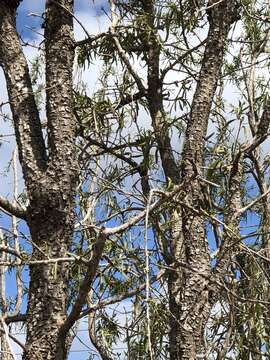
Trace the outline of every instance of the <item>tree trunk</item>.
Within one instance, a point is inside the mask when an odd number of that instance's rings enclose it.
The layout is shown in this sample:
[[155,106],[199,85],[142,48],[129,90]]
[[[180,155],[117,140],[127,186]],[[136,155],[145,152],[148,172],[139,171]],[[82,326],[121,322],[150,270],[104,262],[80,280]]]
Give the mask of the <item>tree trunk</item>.
[[[33,257],[38,259],[46,254],[49,258],[58,258],[65,257],[71,246],[73,235],[74,213],[74,201],[76,181],[75,117],[73,113],[72,82],[72,75],[74,51],[73,34],[73,20],[71,15],[73,11],[73,1],[68,0],[47,2],[46,11],[45,41],[46,61],[46,107],[48,122],[48,131],[49,156],[47,168],[38,190],[30,192],[29,221],[28,221],[34,246]],[[30,275],[31,279],[29,293],[26,350],[23,360],[44,359],[66,359],[67,353],[65,338],[58,339],[59,331],[67,316],[67,304],[68,294],[67,289],[69,277],[68,264],[63,262],[58,264],[36,265],[31,267]]]
[[55,259],[65,257],[70,249],[73,237],[74,217],[74,201],[77,177],[77,167],[75,141],[75,121],[73,105],[73,90],[72,77],[74,52],[73,29],[73,0],[50,0],[46,1],[45,36],[46,76],[46,108],[48,127],[48,150],[46,151],[38,112],[34,97],[27,63],[22,50],[16,28],[16,7],[13,3],[0,0],[0,62],[5,74],[19,152],[19,156],[23,171],[29,202],[27,213],[27,221],[30,231],[33,248],[32,260],[43,260],[46,264],[31,265],[30,271],[29,299],[27,313],[27,335],[23,360],[47,360],[54,359],[63,360],[67,358],[67,351],[68,345],[66,340],[68,333],[61,337],[59,332],[67,317],[68,284],[69,278],[68,264],[63,262],[46,263],[46,259]]
[[[209,279],[211,270],[208,245],[204,217],[197,215],[204,206],[203,188],[198,177],[203,177],[202,169],[204,148],[210,110],[221,69],[228,34],[231,25],[236,19],[237,12],[233,1],[226,1],[215,5],[209,9],[208,16],[210,26],[199,78],[192,105],[191,112],[187,127],[182,159],[182,181],[186,184],[185,189],[186,196],[185,201],[189,207],[182,207],[182,234],[179,238],[180,246],[175,246],[174,262],[175,271],[170,278],[170,293],[173,298],[170,302],[170,310],[172,314],[172,320],[170,336],[171,345],[170,360],[178,360],[207,359],[205,343],[205,327],[210,312],[209,295]],[[183,259],[186,263],[183,269]],[[209,6],[214,4],[209,1]]]
[[[30,283],[28,305],[28,309],[26,349],[23,359],[66,359],[67,351],[65,344],[59,344],[58,339],[58,331],[66,319],[67,310],[68,288],[68,282],[69,276],[68,263],[61,262],[56,264],[34,265],[30,266]],[[32,203],[32,209],[29,213],[35,213],[29,220],[33,245],[33,259],[56,258],[66,257],[66,254],[70,247],[73,233],[73,216],[72,203],[71,199],[65,201],[59,189],[55,191],[48,191],[44,198],[38,197],[39,205]],[[37,213],[37,209],[42,211]]]

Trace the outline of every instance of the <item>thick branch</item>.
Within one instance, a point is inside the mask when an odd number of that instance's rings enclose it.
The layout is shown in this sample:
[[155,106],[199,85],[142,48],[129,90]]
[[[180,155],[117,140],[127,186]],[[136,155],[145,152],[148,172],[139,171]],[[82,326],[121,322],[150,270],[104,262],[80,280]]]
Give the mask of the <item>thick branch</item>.
[[[202,61],[202,65],[197,85],[192,104],[190,117],[187,124],[186,139],[183,151],[183,175],[191,174],[195,171],[200,171],[203,159],[203,154],[210,112],[220,73],[228,35],[231,25],[236,19],[237,12],[236,12],[234,1],[226,2],[214,6],[208,13],[210,25],[209,31],[206,43],[204,55]],[[213,1],[209,1],[210,6]]]
[[33,178],[39,176],[40,171],[44,169],[46,165],[46,154],[44,141],[39,116],[34,97],[27,62],[23,53],[16,27],[15,10],[11,3],[0,0],[0,66],[3,68],[7,84],[7,88],[8,92],[15,130],[16,138],[19,150],[19,156],[27,186],[32,184]]
[[178,184],[180,181],[180,173],[174,157],[174,155],[169,134],[169,130],[168,123],[166,119],[166,114],[163,107],[162,80],[164,79],[160,75],[160,60],[161,48],[159,36],[154,17],[155,17],[155,6],[153,1],[146,1],[144,6],[147,22],[146,27],[149,28],[149,40],[147,40],[147,45],[148,51],[146,55],[147,59],[148,73],[147,72],[148,90],[147,99],[153,127],[161,159],[163,171],[164,171],[167,181],[171,180],[174,184]]
[[13,204],[8,200],[6,198],[0,197],[0,208],[2,208],[2,210],[12,216],[15,216],[21,219],[26,220],[26,214],[27,216],[26,210],[21,207],[21,206],[14,204]]
[[13,314],[5,316],[5,321],[7,325],[12,324],[10,323],[26,322],[27,318],[27,314],[20,314],[14,315]]
[[[201,61],[202,64],[198,81],[191,108],[190,116],[187,123],[186,138],[182,155],[182,176],[186,183],[186,199],[192,208],[200,211],[201,205],[204,200],[202,186],[198,180],[202,174],[206,137],[210,112],[222,65],[229,31],[232,24],[236,19],[237,14],[234,0],[219,3],[213,7],[209,8],[208,15],[210,25],[205,47],[204,55]],[[193,209],[182,206],[182,228],[185,262],[193,268],[198,269],[207,277],[203,281],[198,274],[186,269],[181,269],[180,281],[176,278],[172,287],[175,295],[177,312],[181,314],[176,331],[180,334],[172,334],[172,338],[178,343],[173,349],[171,354],[176,358],[179,353],[184,359],[195,358],[199,348],[204,359],[206,349],[201,337],[205,328],[210,309],[209,298],[209,279],[211,272],[208,245],[206,241],[206,233],[205,218],[194,213]],[[212,5],[214,1],[209,1],[208,5]],[[196,294],[200,294],[199,300]]]
[[79,318],[82,308],[86,302],[87,296],[90,290],[96,275],[97,270],[103,251],[107,237],[101,232],[98,236],[96,241],[93,247],[92,253],[92,257],[89,263],[87,271],[83,281],[82,282],[79,289],[77,298],[71,311],[66,320],[60,329],[59,334],[59,341],[61,342],[65,337],[68,332],[75,323]]
[[65,175],[71,174],[76,169],[75,150],[75,136],[76,122],[74,113],[72,77],[74,54],[73,23],[73,0],[68,0],[64,1],[58,0],[56,1],[47,1],[46,10],[45,44],[46,62],[46,107],[48,123],[48,139],[50,163],[55,172]]

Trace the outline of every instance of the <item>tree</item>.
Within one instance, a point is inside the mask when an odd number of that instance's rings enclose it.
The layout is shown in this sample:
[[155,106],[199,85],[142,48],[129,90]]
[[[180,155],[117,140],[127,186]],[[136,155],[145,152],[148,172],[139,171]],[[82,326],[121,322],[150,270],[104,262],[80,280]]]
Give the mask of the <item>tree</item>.
[[[269,351],[268,273],[269,251],[268,160],[261,157],[262,145],[269,135],[269,117],[268,82],[259,78],[266,69],[268,3],[263,1],[156,1],[110,1],[110,29],[97,35],[90,35],[74,13],[72,0],[48,0],[43,18],[44,36],[45,86],[37,87],[40,59],[29,68],[16,27],[16,12],[19,2],[0,1],[0,63],[5,75],[19,157],[25,183],[25,193],[19,202],[16,186],[14,203],[0,197],[0,207],[13,217],[12,237],[7,231],[2,234],[2,249],[1,269],[2,351],[10,352],[6,325],[19,321],[27,323],[23,359],[67,359],[76,325],[83,317],[88,316],[89,336],[102,359],[114,359],[113,346],[122,334],[126,344],[126,358],[165,359],[223,359],[231,354],[236,358],[258,358]],[[90,97],[84,83],[73,81],[74,52],[79,66],[86,67],[99,59],[103,67],[99,79],[102,86]],[[127,326],[121,326],[115,313],[109,314],[105,307],[126,299],[132,299],[131,314],[126,320]],[[6,301],[4,286],[8,268],[15,269],[18,294],[15,303]],[[23,301],[22,268],[28,265],[30,270],[26,314],[20,312]],[[230,107],[224,99],[224,88],[233,86],[241,91],[238,104]],[[18,233],[18,218],[26,222],[30,233],[31,251]],[[73,21],[80,24],[86,35],[85,39],[76,42],[73,37]],[[40,95],[46,93],[46,122],[41,122]],[[243,229],[245,218],[247,226],[254,225],[254,231],[248,233]],[[140,120],[149,116],[150,123]],[[251,214],[256,217],[255,223],[249,218]]]

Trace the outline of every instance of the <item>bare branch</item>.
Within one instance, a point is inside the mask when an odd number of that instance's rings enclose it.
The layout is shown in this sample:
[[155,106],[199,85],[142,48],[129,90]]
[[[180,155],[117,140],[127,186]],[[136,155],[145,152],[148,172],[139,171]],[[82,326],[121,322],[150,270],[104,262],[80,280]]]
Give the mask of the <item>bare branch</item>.
[[9,335],[9,331],[7,326],[2,316],[1,317],[1,322],[3,329],[5,337],[5,341],[7,342],[10,353],[14,359],[15,360],[16,360],[16,356],[11,344]]
[[[96,304],[91,305],[88,309],[84,310],[80,315],[80,318],[82,318],[89,314],[89,313],[94,312],[107,306],[110,305],[120,302],[123,300],[130,298],[134,296],[142,291],[146,288],[146,283],[143,283],[143,284],[136,288],[132,290],[126,292],[122,294],[116,295],[104,300],[100,301]],[[152,284],[160,280],[166,271],[164,269],[160,271],[158,275],[150,279],[150,283]]]
[[19,252],[16,250],[8,246],[2,245],[0,245],[0,253],[3,252],[5,252],[17,257],[18,258],[22,259],[22,257],[20,253],[21,252]]
[[270,187],[269,189],[257,198],[252,201],[252,202],[248,204],[244,207],[238,210],[238,213],[241,215],[251,208],[263,199],[270,193]]
[[86,45],[90,45],[94,42],[98,40],[103,37],[107,36],[108,34],[107,32],[103,32],[97,35],[88,35],[88,37],[87,38],[83,40],[77,41],[75,45],[78,47],[79,46]]
[[4,318],[7,325],[11,324],[12,323],[17,323],[22,322],[22,323],[26,322],[27,318],[27,314],[15,314],[17,315],[11,314],[7,314]]
[[104,233],[100,232],[97,236],[97,239],[93,246],[91,259],[89,262],[87,271],[83,281],[82,282],[79,289],[78,294],[72,309],[66,320],[59,330],[59,339],[63,339],[71,328],[79,318],[82,308],[86,302],[87,296],[91,288],[93,282],[95,278],[97,270],[103,251],[107,238]]
[[160,190],[152,189],[151,191],[154,193],[159,193],[163,196],[162,197],[149,206],[149,208],[143,211],[136,216],[135,216],[131,218],[125,223],[116,227],[110,228],[104,228],[102,231],[104,235],[108,236],[122,233],[136,224],[143,219],[146,215],[147,211],[151,212],[159,207],[165,201],[172,198],[182,190],[184,186],[184,184],[174,186],[174,190],[170,192],[164,192]]
[[0,197],[0,208],[9,215],[11,216],[15,216],[21,219],[26,220],[27,218],[27,214],[26,210],[19,205],[14,203],[12,203],[8,200],[6,198]]
[[[10,334],[8,334],[10,338],[24,350],[25,350],[25,347],[23,343],[19,341],[16,337],[9,333]],[[4,333],[5,332],[3,328],[2,330],[0,327],[0,332]]]

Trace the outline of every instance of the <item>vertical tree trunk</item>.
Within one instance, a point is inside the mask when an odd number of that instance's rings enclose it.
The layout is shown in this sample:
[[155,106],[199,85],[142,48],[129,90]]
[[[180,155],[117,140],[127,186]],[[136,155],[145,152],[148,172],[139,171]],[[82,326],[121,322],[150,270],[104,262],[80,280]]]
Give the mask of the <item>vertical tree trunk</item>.
[[[65,343],[58,344],[58,331],[65,320],[67,311],[68,285],[69,274],[67,264],[61,262],[57,264],[37,265],[32,265],[30,269],[30,278],[31,278],[29,291],[27,329],[26,350],[23,359],[65,359],[67,354]],[[49,258],[58,258],[65,257],[71,243],[73,232],[72,199],[64,200],[59,188],[57,192],[52,192],[48,189],[47,197],[44,199],[38,197],[39,204],[43,204],[43,212],[34,215],[29,221],[31,232],[32,241],[34,246],[33,255],[33,259],[44,259],[44,253]],[[33,208],[37,209],[36,205],[32,204]]]
[[[42,257],[44,253],[50,258],[65,257],[70,248],[73,235],[74,209],[74,196],[76,182],[75,133],[75,120],[73,112],[72,85],[72,77],[74,50],[73,35],[73,20],[71,15],[73,11],[73,1],[69,0],[61,1],[47,1],[45,34],[47,103],[46,107],[48,122],[48,134],[49,154],[48,165],[38,191],[30,194],[29,223],[31,231],[32,240],[36,245],[33,254],[34,259]],[[67,311],[67,288],[69,276],[68,268],[66,263],[60,263],[56,266],[51,264],[40,266],[32,265],[28,307],[28,326],[26,346],[24,360],[33,359],[39,354],[41,359],[66,359],[67,351],[65,341],[58,342],[58,333],[61,326],[65,322]]]
[[[203,155],[209,115],[219,76],[228,34],[231,24],[235,21],[236,9],[234,1],[224,2],[216,4],[209,2],[210,9],[208,14],[210,27],[199,80],[195,94],[189,121],[187,125],[186,140],[183,152],[182,163],[182,174],[176,163],[171,145],[166,122],[166,117],[163,107],[162,84],[159,65],[160,49],[158,34],[154,24],[155,5],[153,1],[149,0],[144,3],[144,9],[147,15],[147,25],[150,31],[147,45],[149,49],[147,54],[148,74],[148,104],[157,143],[166,180],[176,184],[182,181],[186,184],[186,198],[188,203],[198,211],[202,204],[202,190],[197,175],[202,175]],[[169,265],[174,267],[168,277],[169,307],[171,315],[169,336],[170,346],[170,356],[171,360],[205,358],[204,333],[205,326],[209,313],[208,288],[208,279],[210,275],[210,266],[208,244],[206,240],[205,225],[204,219],[190,210],[176,206],[175,210],[171,213],[172,235],[169,252]],[[187,263],[187,268],[183,269],[179,264]]]
[[[73,111],[73,95],[72,78],[74,51],[73,30],[73,0],[47,0],[46,5],[45,34],[46,76],[46,109],[48,125],[48,151],[46,152],[39,116],[34,97],[27,63],[22,50],[16,28],[16,7],[18,3],[0,0],[0,62],[5,74],[19,152],[19,156],[22,167],[29,200],[29,206],[27,210],[27,220],[30,230],[33,247],[32,260],[43,260],[65,257],[70,248],[73,239],[74,205],[74,200],[77,177],[77,169],[75,141],[75,119]],[[64,360],[67,356],[66,336],[59,339],[59,330],[67,317],[68,282],[69,278],[67,263],[60,262],[56,264],[49,263],[30,266],[30,278],[29,297],[27,313],[27,335],[23,360],[48,360],[53,359]]]
[[[183,360],[202,359],[207,359],[205,344],[205,328],[210,309],[209,298],[209,279],[211,270],[204,216],[197,216],[204,204],[202,196],[203,189],[198,178],[202,175],[203,155],[210,111],[222,64],[228,34],[231,24],[235,21],[237,12],[234,1],[226,1],[215,5],[210,1],[208,5],[214,5],[209,9],[208,16],[210,26],[199,78],[192,105],[191,112],[187,127],[182,159],[182,181],[186,184],[185,191],[186,195],[185,200],[189,208],[182,207],[182,238],[180,242],[184,249],[180,251],[176,245],[175,262],[175,274],[172,278],[171,291],[174,297],[171,308],[172,314],[177,321],[177,326],[174,320],[171,332],[171,351],[170,356],[171,360],[179,359]],[[180,269],[183,258],[187,267]]]

